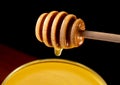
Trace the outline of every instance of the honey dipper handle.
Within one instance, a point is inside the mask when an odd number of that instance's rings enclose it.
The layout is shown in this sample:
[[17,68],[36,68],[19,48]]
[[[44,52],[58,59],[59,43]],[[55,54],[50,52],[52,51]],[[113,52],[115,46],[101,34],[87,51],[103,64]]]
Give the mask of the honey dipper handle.
[[84,37],[88,39],[98,40],[111,42],[118,43],[120,43],[120,35],[118,34],[106,33],[102,32],[88,31],[87,30],[83,32]]

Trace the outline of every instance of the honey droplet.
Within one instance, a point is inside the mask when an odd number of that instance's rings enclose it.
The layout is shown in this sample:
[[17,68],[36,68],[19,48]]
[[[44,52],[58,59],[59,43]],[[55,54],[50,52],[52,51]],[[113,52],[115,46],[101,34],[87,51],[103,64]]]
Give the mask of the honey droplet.
[[54,53],[56,56],[60,56],[62,52],[63,49],[58,49],[54,48]]

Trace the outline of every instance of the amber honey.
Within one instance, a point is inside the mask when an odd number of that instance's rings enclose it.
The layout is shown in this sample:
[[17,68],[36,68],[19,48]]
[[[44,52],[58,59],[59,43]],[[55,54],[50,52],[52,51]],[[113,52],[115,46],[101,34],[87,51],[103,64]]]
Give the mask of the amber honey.
[[101,76],[96,73],[96,72],[84,65],[79,63],[67,60],[59,59],[44,59],[42,60],[36,60],[23,65],[19,67],[9,74],[5,80],[3,81],[2,85],[107,85],[106,83]]

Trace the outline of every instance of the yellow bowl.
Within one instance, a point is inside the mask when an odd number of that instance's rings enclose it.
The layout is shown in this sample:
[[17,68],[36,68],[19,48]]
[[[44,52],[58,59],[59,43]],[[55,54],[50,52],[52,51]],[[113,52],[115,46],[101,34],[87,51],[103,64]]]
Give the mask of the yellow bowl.
[[3,85],[107,85],[106,83],[101,76],[96,73],[96,72],[84,65],[79,63],[68,60],[60,59],[45,59],[41,60],[35,60],[26,64],[23,65],[19,67],[9,74],[5,79],[2,84]]

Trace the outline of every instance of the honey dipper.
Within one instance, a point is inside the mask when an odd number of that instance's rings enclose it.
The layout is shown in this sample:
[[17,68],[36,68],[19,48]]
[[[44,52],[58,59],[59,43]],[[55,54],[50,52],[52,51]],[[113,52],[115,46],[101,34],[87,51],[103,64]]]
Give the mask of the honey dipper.
[[84,38],[96,40],[108,41],[109,42],[120,43],[120,35],[116,34],[106,33],[102,32],[98,32],[85,30],[85,24],[83,20],[79,18],[78,18],[73,14],[68,14],[67,12],[63,11],[60,12],[56,11],[52,11],[48,13],[44,13],[40,15],[37,21],[35,29],[35,33],[36,37],[39,41],[44,43],[47,47],[52,47],[54,48],[54,52],[56,56],[60,56],[63,49],[70,49],[80,46],[84,42]]

